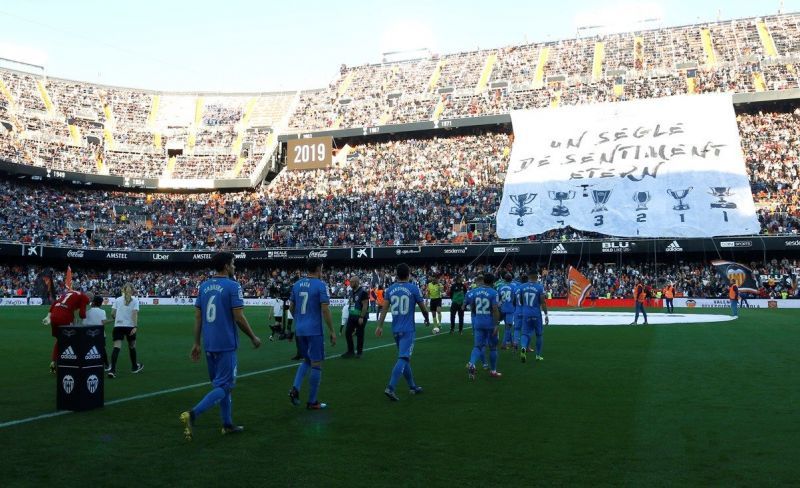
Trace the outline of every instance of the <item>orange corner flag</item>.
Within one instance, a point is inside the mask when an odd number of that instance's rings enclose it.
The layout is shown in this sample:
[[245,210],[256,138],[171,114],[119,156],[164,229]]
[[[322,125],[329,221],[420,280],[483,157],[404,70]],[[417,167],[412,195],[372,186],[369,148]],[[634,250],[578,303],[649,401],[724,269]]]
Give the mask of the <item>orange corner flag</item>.
[[72,288],[72,271],[70,266],[68,266],[66,273],[65,279],[64,283],[67,290],[71,290]]

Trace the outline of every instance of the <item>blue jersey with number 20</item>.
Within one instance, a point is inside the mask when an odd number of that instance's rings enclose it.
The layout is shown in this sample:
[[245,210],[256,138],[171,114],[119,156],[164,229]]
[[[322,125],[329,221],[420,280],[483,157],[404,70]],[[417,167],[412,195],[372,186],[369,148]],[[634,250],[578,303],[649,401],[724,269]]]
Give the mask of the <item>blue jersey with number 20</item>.
[[244,307],[243,294],[240,284],[232,279],[221,277],[213,277],[200,284],[199,293],[194,306],[201,310],[202,320],[202,328],[203,346],[206,352],[224,352],[237,350],[238,345],[238,336],[233,314],[233,309]]
[[424,303],[419,288],[416,284],[408,282],[398,282],[391,285],[385,292],[385,300],[389,305],[389,309],[392,315],[392,333],[407,332],[415,331],[415,309],[418,303]]

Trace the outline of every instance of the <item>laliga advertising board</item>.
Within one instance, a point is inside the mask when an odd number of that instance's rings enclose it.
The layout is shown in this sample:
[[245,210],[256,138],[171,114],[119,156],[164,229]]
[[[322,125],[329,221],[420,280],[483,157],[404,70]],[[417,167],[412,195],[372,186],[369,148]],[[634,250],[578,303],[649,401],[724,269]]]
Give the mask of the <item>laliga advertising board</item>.
[[626,237],[702,237],[757,234],[760,228],[747,176],[730,94],[708,94],[511,112],[515,137],[497,220],[498,235],[502,238],[519,238],[566,226],[581,230]]

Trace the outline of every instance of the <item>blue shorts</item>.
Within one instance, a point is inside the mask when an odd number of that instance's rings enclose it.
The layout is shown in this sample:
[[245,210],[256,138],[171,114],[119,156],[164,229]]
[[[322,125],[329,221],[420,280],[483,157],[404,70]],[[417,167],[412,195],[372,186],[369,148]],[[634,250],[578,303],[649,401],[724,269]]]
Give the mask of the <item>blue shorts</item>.
[[474,342],[474,346],[480,348],[481,348],[489,344],[490,338],[492,335],[493,329],[477,328],[473,328]]
[[413,352],[414,347],[415,333],[414,331],[410,332],[402,332],[394,333],[394,337],[398,350],[398,358],[410,358]]
[[514,324],[515,318],[515,314],[513,313],[505,313],[504,316],[504,321],[506,326],[511,326]]
[[207,365],[209,376],[213,386],[229,391],[234,387],[237,373],[237,356],[236,351],[228,351],[224,352],[206,352]]
[[323,361],[325,356],[324,347],[324,339],[322,335],[315,335],[313,336],[297,336],[299,351],[303,358],[311,362],[319,362]]
[[534,332],[536,336],[541,336],[543,332],[543,322],[541,314],[537,316],[523,316],[523,324],[522,331],[523,335],[532,335]]

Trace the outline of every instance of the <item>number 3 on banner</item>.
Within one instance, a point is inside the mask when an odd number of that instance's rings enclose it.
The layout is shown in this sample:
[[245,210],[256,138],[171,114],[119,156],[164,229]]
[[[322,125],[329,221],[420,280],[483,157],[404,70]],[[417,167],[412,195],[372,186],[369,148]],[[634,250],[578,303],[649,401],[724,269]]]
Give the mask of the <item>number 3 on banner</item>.
[[604,224],[604,220],[603,215],[597,215],[593,218],[595,218],[595,221],[594,226],[601,226]]

